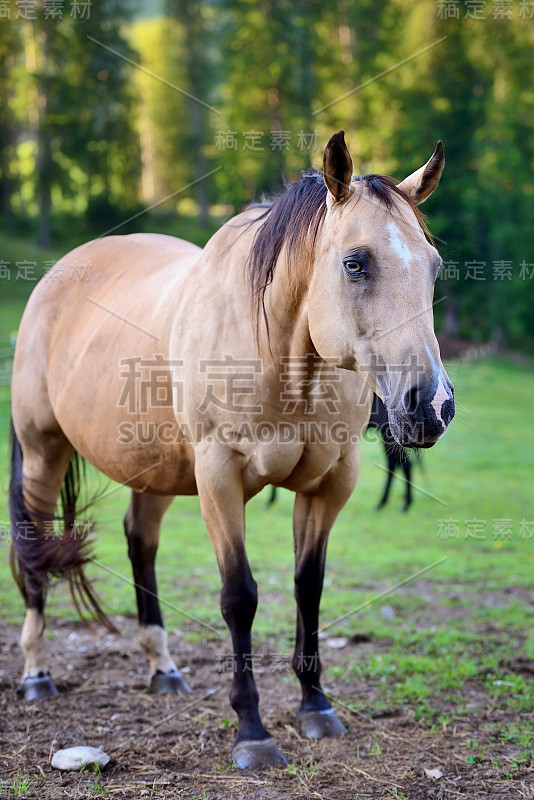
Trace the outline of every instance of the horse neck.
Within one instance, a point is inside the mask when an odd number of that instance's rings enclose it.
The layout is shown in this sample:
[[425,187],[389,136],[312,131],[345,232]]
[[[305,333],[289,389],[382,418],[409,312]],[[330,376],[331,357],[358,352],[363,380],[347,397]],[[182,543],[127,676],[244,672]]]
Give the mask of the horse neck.
[[[308,285],[311,275],[311,264],[304,263],[304,254],[289,267],[284,247],[276,265],[272,282],[267,288],[265,296],[265,304],[269,326],[269,340],[271,352],[277,362],[282,357],[302,357],[317,354],[310,335],[307,311]],[[263,319],[260,319],[260,337],[267,341],[267,336]]]
[[[281,358],[287,357],[296,358],[317,354],[310,336],[307,313],[308,286],[311,276],[312,267],[310,255],[303,251],[288,267],[286,248],[282,247],[275,269],[272,282],[267,286],[265,294],[265,307],[269,324],[269,338],[260,302],[258,325],[259,352],[264,364],[280,369]],[[264,209],[249,209],[249,210],[236,218],[231,225],[226,226],[214,235],[204,250],[204,255],[210,257],[212,249],[215,259],[224,250],[229,261],[228,267],[232,275],[239,275],[245,280],[243,289],[250,298],[250,286],[246,279],[247,271],[247,261],[257,229],[256,224],[248,225],[254,217],[264,213]],[[252,319],[252,327],[255,328],[256,322]]]

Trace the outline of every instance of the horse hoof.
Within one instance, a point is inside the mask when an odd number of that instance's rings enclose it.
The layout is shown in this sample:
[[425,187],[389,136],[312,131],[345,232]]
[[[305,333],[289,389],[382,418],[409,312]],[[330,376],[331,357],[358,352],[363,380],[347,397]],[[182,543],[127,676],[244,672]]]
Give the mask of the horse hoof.
[[49,675],[43,675],[35,677],[28,677],[23,680],[20,688],[20,692],[28,702],[54,697],[58,695],[59,693],[55,685]]
[[149,692],[156,694],[181,694],[179,693],[191,694],[192,690],[178,671],[166,673],[156,672],[152,677],[149,686]]
[[323,710],[317,711],[298,711],[297,716],[302,731],[305,736],[309,738],[321,738],[342,735],[348,731],[338,718],[333,708]]
[[261,740],[245,740],[238,743],[233,749],[233,760],[235,765],[240,769],[257,769],[270,766],[282,766],[287,764],[287,760],[278,747],[274,739],[271,737]]

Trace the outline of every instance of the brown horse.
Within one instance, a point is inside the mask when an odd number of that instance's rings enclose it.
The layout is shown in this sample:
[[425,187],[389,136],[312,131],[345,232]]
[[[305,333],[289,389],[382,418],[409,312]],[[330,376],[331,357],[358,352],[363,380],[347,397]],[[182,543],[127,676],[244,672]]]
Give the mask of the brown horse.
[[[252,668],[251,628],[257,605],[257,591],[245,550],[245,503],[269,483],[295,491],[294,525],[297,629],[293,666],[303,689],[298,718],[305,736],[320,737],[345,732],[321,687],[318,648],[318,620],[327,541],[333,523],[353,491],[358,473],[360,438],[368,422],[373,389],[384,399],[395,438],[405,446],[430,447],[441,437],[454,413],[452,386],[443,368],[433,328],[433,289],[441,258],[424,233],[417,207],[437,186],[445,162],[441,142],[427,163],[399,184],[381,175],[355,177],[342,131],[331,137],[324,154],[324,172],[305,175],[269,206],[252,207],[223,226],[203,248],[166,236],[141,234],[100,238],[67,254],[34,290],[25,311],[18,336],[12,385],[13,461],[10,491],[15,571],[28,608],[20,639],[26,660],[22,685],[29,699],[56,693],[48,672],[43,636],[45,593],[48,577],[68,576],[76,599],[94,600],[83,574],[84,544],[75,523],[80,454],[108,477],[133,489],[124,523],[137,593],[141,642],[149,656],[151,688],[155,691],[189,691],[169,653],[157,597],[154,565],[161,520],[174,496],[197,493],[222,576],[221,611],[231,633],[235,661],[230,700],[239,718],[233,752],[238,767],[285,763],[285,759],[261,722]],[[56,504],[63,499],[64,532],[57,534]],[[84,266],[88,280],[68,280]]]

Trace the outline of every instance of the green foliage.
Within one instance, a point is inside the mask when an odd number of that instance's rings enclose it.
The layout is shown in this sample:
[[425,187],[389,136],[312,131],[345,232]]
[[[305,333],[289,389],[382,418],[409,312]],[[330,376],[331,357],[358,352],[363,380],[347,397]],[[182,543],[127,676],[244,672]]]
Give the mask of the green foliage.
[[[458,19],[444,15],[437,0],[397,0],[349,2],[345,0],[257,2],[253,0],[167,0],[157,6],[159,16],[144,11],[133,23],[128,4],[101,0],[87,19],[45,20],[41,11],[34,22],[15,20],[16,8],[12,3],[12,22],[0,26],[0,87],[5,100],[0,111],[0,210],[5,230],[26,233],[39,228],[42,242],[69,243],[76,232],[78,242],[120,224],[119,233],[148,225],[152,218],[137,217],[126,227],[124,221],[165,197],[179,215],[194,216],[207,235],[211,217],[237,211],[248,201],[279,189],[311,164],[321,165],[323,145],[334,130],[345,128],[358,173],[377,171],[403,177],[427,160],[438,137],[444,140],[447,165],[440,189],[428,203],[430,221],[447,267],[438,285],[437,323],[476,341],[495,336],[523,349],[534,350],[534,258],[529,251],[534,217],[533,145],[534,101],[531,77],[534,25],[514,7],[510,18],[496,19],[487,3],[483,19],[467,19],[462,3]],[[474,280],[466,264],[478,261],[482,280]]]
[[[12,214],[38,213],[41,242],[46,245],[50,242],[50,212],[74,208],[78,215],[87,214],[89,221],[104,231],[115,214],[138,206],[139,143],[135,128],[136,103],[131,78],[131,67],[107,47],[133,59],[135,55],[121,31],[130,14],[118,0],[103,0],[87,16],[76,19],[66,11],[61,18],[48,18],[38,3],[34,19],[19,19],[15,8],[11,8],[11,21],[0,28],[0,49],[10,47],[12,67],[6,77],[12,83],[11,142],[0,142],[0,152],[14,155],[10,170],[18,176],[16,182],[9,185],[9,196],[4,198],[4,219],[7,205]],[[106,211],[104,227],[101,208],[105,202]],[[29,158],[32,167],[24,169],[24,160]],[[13,154],[12,147],[17,139],[20,143]]]

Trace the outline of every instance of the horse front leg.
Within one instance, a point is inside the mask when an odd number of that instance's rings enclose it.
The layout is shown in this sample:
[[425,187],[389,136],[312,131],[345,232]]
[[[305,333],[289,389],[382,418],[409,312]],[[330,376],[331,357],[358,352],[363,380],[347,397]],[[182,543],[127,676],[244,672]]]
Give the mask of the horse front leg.
[[254,680],[251,635],[251,629],[258,602],[257,587],[250,568],[245,549],[245,530],[244,497],[240,457],[227,449],[210,447],[201,456],[197,455],[195,471],[202,515],[216,555],[222,580],[222,588],[220,598],[222,615],[230,631],[233,649],[233,677],[230,695],[230,702],[238,717],[238,725],[233,747],[233,760],[238,768],[256,768],[286,764],[286,760],[262,722],[259,711],[259,694]]
[[155,560],[162,518],[174,498],[168,496],[162,497],[132,492],[130,505],[124,519],[124,527],[128,542],[128,552],[132,566],[140,627],[139,640],[149,659],[149,688],[152,693],[190,693],[191,689],[182,677],[169,652],[167,639],[159,604],[155,570]]
[[338,514],[353,490],[357,475],[357,466],[340,463],[323,481],[318,492],[313,494],[296,494],[294,510],[295,574],[295,595],[297,606],[296,644],[293,659],[293,668],[301,684],[302,700],[297,715],[303,734],[314,739],[342,734],[347,731],[336,715],[322,688],[321,677],[322,668],[319,653],[319,609],[323,583],[327,544],[330,530]]

